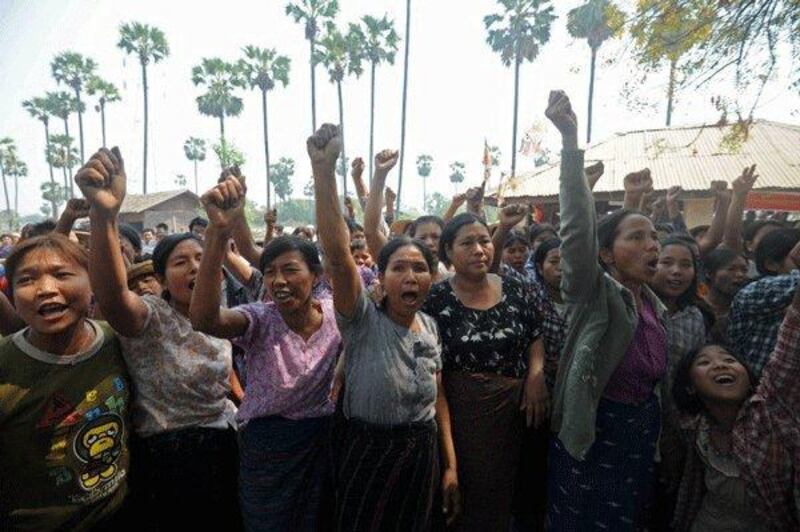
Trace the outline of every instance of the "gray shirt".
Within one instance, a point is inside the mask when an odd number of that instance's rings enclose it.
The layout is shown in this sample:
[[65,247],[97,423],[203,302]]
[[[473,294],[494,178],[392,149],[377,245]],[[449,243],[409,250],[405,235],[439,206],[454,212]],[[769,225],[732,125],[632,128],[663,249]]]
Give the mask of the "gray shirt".
[[395,323],[370,300],[365,290],[361,290],[352,318],[346,318],[337,312],[337,322],[343,340],[345,352],[345,392],[343,408],[345,416],[380,425],[397,425],[430,420],[434,417],[437,391],[436,374],[442,368],[440,339],[435,321],[429,316],[421,312],[416,313],[422,330],[416,333]]

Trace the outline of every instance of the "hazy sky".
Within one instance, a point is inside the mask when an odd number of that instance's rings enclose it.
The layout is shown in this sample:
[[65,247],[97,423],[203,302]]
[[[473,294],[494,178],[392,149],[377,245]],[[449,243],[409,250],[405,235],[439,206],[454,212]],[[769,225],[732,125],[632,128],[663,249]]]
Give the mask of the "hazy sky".
[[[245,44],[272,47],[291,58],[290,86],[277,88],[269,95],[271,155],[273,162],[282,156],[295,159],[294,195],[299,197],[311,173],[304,145],[311,128],[308,44],[301,28],[284,14],[285,0],[202,2],[190,1],[0,0],[0,135],[14,138],[31,174],[20,188],[20,209],[23,214],[36,213],[42,203],[38,184],[48,178],[42,124],[30,118],[20,102],[58,88],[50,73],[50,61],[59,52],[70,49],[94,58],[99,64],[98,74],[119,86],[123,101],[107,106],[108,145],[119,145],[126,159],[130,191],[141,192],[143,106],[139,63],[116,48],[119,24],[135,20],[157,26],[166,33],[172,55],[148,69],[150,96],[149,190],[175,190],[175,174],[185,174],[192,181],[192,166],[181,149],[187,136],[199,136],[213,141],[218,135],[218,120],[198,114],[195,97],[204,91],[191,83],[190,70],[203,56],[237,60]],[[455,160],[467,163],[467,184],[480,181],[483,138],[501,148],[503,169],[510,166],[514,69],[504,67],[485,42],[484,16],[497,8],[493,0],[413,0],[406,149],[403,203],[420,207],[423,190],[414,165],[418,154],[430,153],[435,165],[427,190],[453,194],[448,165]],[[554,23],[552,39],[534,64],[523,64],[520,85],[520,135],[537,121],[542,124],[548,90],[563,87],[574,100],[583,133],[585,129],[589,50],[585,41],[573,41],[565,30],[565,14],[580,0],[553,0],[559,19]],[[622,98],[623,83],[640,77],[622,41],[606,43],[599,53],[593,139],[602,140],[617,131],[663,127],[667,71],[651,77],[638,93],[655,105],[645,110],[629,111]],[[244,110],[240,117],[226,120],[226,135],[246,154],[251,199],[265,204],[264,172],[260,96],[257,91],[242,91]],[[380,66],[377,76],[375,149],[400,147],[403,42],[394,65]],[[367,156],[369,127],[369,75],[344,83],[346,144],[349,156]],[[714,123],[719,116],[709,101],[712,95],[733,93],[728,82],[680,93],[672,124]],[[781,79],[767,88],[755,117],[798,124],[800,99]],[[341,0],[340,23],[355,21],[363,14],[390,15],[404,39],[405,2],[401,0]],[[338,121],[337,93],[322,68],[317,69],[317,122]],[[89,100],[84,119],[87,158],[101,143],[99,115]],[[213,184],[219,169],[212,152],[200,168],[200,189]],[[518,157],[518,173],[534,166],[531,159]],[[545,128],[545,143],[555,147],[554,130]],[[63,133],[59,119],[51,122],[52,133]],[[70,132],[77,138],[77,119],[71,119]],[[396,187],[397,171],[389,182]]]

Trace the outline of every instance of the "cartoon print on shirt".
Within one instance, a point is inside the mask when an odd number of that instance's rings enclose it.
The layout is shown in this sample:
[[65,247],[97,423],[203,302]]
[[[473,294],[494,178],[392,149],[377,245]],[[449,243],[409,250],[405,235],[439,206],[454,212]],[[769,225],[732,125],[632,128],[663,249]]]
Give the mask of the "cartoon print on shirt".
[[91,420],[84,425],[74,439],[73,448],[75,454],[85,465],[79,477],[80,486],[87,491],[91,490],[113,478],[118,469],[116,463],[122,451],[123,433],[123,422],[121,417],[113,413],[107,413]]

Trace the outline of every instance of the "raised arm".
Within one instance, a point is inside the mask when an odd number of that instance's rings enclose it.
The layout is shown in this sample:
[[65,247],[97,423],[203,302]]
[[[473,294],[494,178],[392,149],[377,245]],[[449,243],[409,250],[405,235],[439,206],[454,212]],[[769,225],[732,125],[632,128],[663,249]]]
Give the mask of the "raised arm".
[[524,220],[528,213],[528,207],[521,204],[512,204],[504,206],[500,211],[499,216],[499,225],[492,237],[492,241],[495,251],[493,261],[489,271],[496,273],[500,270],[500,266],[502,261],[502,252],[506,238],[513,228],[523,220]]
[[68,236],[69,236],[77,219],[89,216],[89,204],[84,198],[72,198],[68,200],[65,208],[58,220],[55,230],[55,232]]
[[123,336],[135,337],[143,330],[148,314],[147,307],[140,297],[128,289],[126,269],[119,243],[117,216],[126,192],[126,177],[123,160],[118,148],[114,147],[111,151],[102,148],[78,171],[75,180],[90,205],[90,265],[89,270],[91,286],[102,315],[115,330]]
[[742,229],[744,209],[748,193],[749,193],[758,177],[755,173],[756,164],[745,168],[742,173],[732,184],[733,191],[731,203],[728,210],[723,239],[724,246],[739,253],[743,251]]
[[375,167],[364,215],[364,229],[368,247],[371,255],[377,259],[381,250],[387,242],[386,236],[379,231],[380,217],[386,179],[390,170],[396,165],[399,155],[399,151],[383,150],[375,156]]
[[645,196],[648,192],[652,192],[653,183],[650,171],[647,167],[639,171],[630,173],[626,175],[623,182],[624,192],[623,208],[628,209],[640,209]]
[[466,201],[467,197],[465,193],[459,193],[453,196],[451,203],[443,217],[443,221],[446,223],[453,219],[455,215],[458,210]]
[[687,228],[682,214],[680,210],[678,201],[683,190],[681,186],[677,185],[671,187],[668,189],[665,197],[667,214],[670,223],[672,224],[675,231],[683,233],[687,232]]
[[[800,373],[800,284],[798,284],[791,303],[788,308],[778,333],[777,341],[773,352],[765,368],[757,392],[765,397],[769,403],[776,403],[783,406],[790,415],[795,416],[800,409],[800,381],[798,377]],[[792,258],[800,269],[800,255]]]
[[221,294],[220,285],[223,260],[227,252],[228,241],[239,210],[243,209],[244,201],[244,187],[235,176],[230,176],[203,195],[201,199],[209,218],[209,226],[206,231],[203,254],[195,283],[190,306],[190,318],[194,329],[220,338],[233,338],[241,336],[246,332],[248,320],[243,313],[221,307]]
[[604,174],[604,164],[602,161],[598,161],[593,164],[585,168],[584,170],[590,189],[593,190],[596,184],[599,180]]
[[485,179],[480,186],[468,188],[466,195],[467,207],[466,211],[485,221],[486,219],[484,208],[484,195],[486,183]]
[[363,173],[365,165],[363,159],[360,157],[356,157],[351,164],[351,174],[356,192],[357,197],[362,209],[366,209],[366,204],[368,199],[369,191],[366,186],[363,179]]
[[698,246],[700,259],[715,249],[722,243],[726,220],[731,201],[731,197],[727,187],[727,182],[723,181],[711,181],[711,190],[716,195],[715,205],[715,209],[709,229],[706,232],[698,241]]
[[336,184],[335,166],[341,147],[341,140],[338,127],[330,124],[323,124],[318,131],[307,140],[307,149],[311,162],[314,180],[316,217],[318,228],[318,236],[325,254],[325,258],[333,288],[333,295],[335,310],[347,318],[353,317],[357,300],[360,295],[362,288],[356,265],[349,248],[349,234],[339,206]]
[[559,199],[561,218],[561,247],[562,273],[561,290],[566,302],[583,301],[596,295],[594,289],[602,273],[598,260],[597,225],[594,201],[583,171],[583,152],[577,148],[577,120],[567,96],[563,91],[551,91],[546,115],[560,131],[562,136],[562,151]]

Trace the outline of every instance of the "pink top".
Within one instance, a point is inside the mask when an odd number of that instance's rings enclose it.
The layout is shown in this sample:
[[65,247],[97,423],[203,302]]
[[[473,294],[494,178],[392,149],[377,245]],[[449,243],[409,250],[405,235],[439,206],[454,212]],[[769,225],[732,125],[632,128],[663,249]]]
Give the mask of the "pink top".
[[634,336],[623,359],[612,374],[603,394],[605,398],[625,404],[641,404],[652,395],[656,384],[665,376],[667,367],[667,340],[665,328],[660,322],[653,306],[647,298],[643,298],[643,304]]
[[234,309],[247,317],[249,321],[246,333],[232,342],[244,349],[248,375],[244,400],[238,411],[237,419],[241,424],[255,418],[270,416],[279,416],[294,420],[332,415],[335,405],[329,399],[336,362],[342,348],[341,338],[336,323],[332,299],[319,300],[323,314],[323,322],[320,328],[306,341],[287,326],[275,304],[260,302],[239,306]]

